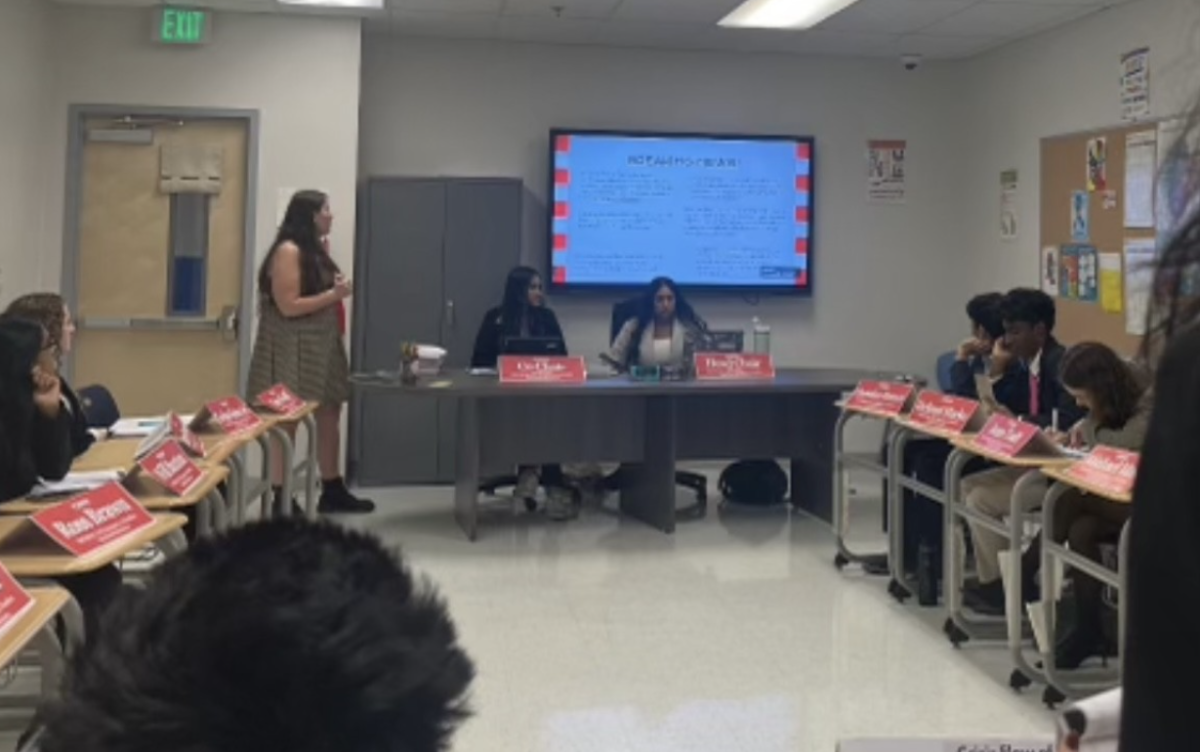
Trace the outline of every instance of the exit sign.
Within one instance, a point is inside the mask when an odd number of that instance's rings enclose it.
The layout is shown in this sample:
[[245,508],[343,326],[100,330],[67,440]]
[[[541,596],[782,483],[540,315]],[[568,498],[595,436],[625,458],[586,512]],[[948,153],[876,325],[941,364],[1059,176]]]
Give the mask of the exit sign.
[[154,17],[154,40],[165,44],[184,45],[202,44],[208,42],[211,31],[211,11],[204,9],[163,6],[156,9]]

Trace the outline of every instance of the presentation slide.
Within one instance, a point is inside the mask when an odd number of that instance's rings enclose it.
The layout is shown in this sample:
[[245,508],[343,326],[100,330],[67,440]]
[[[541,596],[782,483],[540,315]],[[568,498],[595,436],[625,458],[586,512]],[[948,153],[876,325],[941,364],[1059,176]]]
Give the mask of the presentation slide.
[[553,138],[552,268],[556,287],[621,286],[643,284],[657,276],[667,276],[686,286],[808,291],[812,200],[812,141],[804,139],[709,138],[555,132]]

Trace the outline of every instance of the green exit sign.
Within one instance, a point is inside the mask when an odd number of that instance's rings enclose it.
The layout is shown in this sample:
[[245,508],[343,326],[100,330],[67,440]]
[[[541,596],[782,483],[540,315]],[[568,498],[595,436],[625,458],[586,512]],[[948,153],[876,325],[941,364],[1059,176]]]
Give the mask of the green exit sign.
[[154,19],[154,40],[166,44],[184,45],[201,44],[208,42],[211,31],[211,11],[204,9],[163,6],[156,9]]

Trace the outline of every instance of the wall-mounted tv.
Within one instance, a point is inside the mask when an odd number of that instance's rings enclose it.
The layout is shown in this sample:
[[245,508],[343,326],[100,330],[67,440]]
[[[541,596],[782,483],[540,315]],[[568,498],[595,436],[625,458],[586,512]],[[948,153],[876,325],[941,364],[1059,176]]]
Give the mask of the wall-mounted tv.
[[815,144],[811,137],[681,134],[553,129],[550,134],[549,265],[553,290],[628,289],[647,283],[656,276],[668,276],[689,289],[725,290],[741,293],[811,293],[814,226]]

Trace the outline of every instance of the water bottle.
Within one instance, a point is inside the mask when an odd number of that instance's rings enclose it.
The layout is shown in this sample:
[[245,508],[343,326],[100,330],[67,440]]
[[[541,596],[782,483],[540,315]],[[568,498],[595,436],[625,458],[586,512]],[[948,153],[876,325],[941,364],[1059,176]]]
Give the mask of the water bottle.
[[757,317],[752,318],[752,352],[757,354],[770,355],[770,326]]

